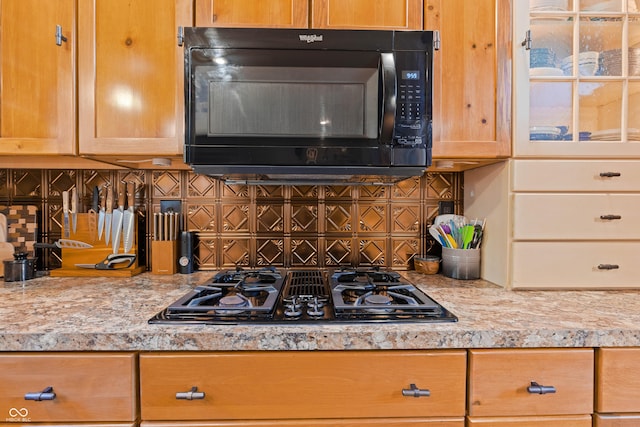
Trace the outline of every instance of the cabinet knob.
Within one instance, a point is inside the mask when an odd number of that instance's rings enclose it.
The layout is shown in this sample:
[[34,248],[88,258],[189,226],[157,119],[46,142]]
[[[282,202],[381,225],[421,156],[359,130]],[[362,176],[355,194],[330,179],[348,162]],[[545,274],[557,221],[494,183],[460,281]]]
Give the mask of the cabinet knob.
[[178,46],[182,47],[184,43],[184,28],[181,26],[179,26],[177,36]]
[[605,220],[620,220],[621,218],[621,216],[619,215],[612,215],[608,214],[610,215],[602,215],[601,214],[600,219]]
[[531,30],[527,30],[525,34],[525,38],[522,42],[521,44],[526,50],[530,50],[532,46]]
[[600,264],[596,267],[600,270],[610,270],[619,269],[619,265],[613,264]]
[[527,387],[527,391],[531,394],[547,394],[554,393],[557,391],[556,390],[554,386],[547,386],[541,385],[536,382],[532,381],[530,385],[530,386]]
[[205,398],[205,393],[203,392],[199,392],[197,391],[197,387],[193,386],[190,391],[186,392],[177,392],[176,395],[176,399],[179,400],[200,400]]
[[416,384],[410,384],[410,389],[402,389],[402,395],[411,397],[411,396],[416,398],[421,397],[429,397],[430,395],[430,390],[426,389],[421,389],[416,386]]
[[40,392],[29,392],[25,394],[24,399],[27,400],[39,401],[48,400],[53,400],[56,398],[56,394],[53,391],[53,387],[47,387]]

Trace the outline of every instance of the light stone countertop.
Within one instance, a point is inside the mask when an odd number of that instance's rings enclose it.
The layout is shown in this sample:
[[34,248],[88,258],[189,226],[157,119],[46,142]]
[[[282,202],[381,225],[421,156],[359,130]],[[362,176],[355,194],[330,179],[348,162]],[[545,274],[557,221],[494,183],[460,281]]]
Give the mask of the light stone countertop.
[[578,347],[640,346],[640,290],[594,291],[509,291],[484,281],[458,281],[440,276],[427,276],[411,272],[402,273],[459,318],[457,323],[376,324],[270,325],[151,325],[147,320],[195,286],[204,282],[214,274],[209,270],[188,275],[159,276],[146,273],[130,278],[61,278],[45,277],[22,282],[0,282],[0,351],[159,351],[294,350],[438,349],[453,348]]

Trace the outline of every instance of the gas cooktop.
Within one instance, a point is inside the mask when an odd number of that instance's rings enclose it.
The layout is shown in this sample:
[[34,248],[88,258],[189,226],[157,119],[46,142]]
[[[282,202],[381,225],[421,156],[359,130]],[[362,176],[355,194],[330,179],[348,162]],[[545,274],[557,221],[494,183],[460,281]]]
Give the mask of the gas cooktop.
[[210,280],[188,292],[149,320],[153,324],[239,324],[243,323],[278,324],[344,322],[356,323],[371,322],[384,323],[457,322],[457,317],[396,272],[377,269],[343,268],[332,270],[311,269],[307,270],[281,270],[271,267],[256,269],[238,269],[217,272]]

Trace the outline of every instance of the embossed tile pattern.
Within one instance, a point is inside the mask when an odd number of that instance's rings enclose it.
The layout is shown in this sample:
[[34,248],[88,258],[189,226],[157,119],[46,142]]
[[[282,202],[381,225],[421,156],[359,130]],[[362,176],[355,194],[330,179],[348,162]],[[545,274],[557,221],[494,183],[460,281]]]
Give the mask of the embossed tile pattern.
[[[196,263],[200,269],[207,270],[239,266],[273,265],[285,267],[357,265],[388,267],[401,270],[410,268],[412,259],[416,254],[439,253],[440,248],[428,233],[428,227],[438,215],[438,201],[453,201],[457,213],[462,211],[462,173],[429,173],[419,178],[408,179],[391,186],[361,186],[267,185],[249,186],[240,184],[228,185],[213,178],[184,171],[164,170],[22,170],[0,169],[0,204],[36,204],[39,213],[38,241],[52,242],[61,237],[62,213],[62,192],[78,188],[81,212],[86,212],[91,206],[92,191],[95,186],[116,185],[120,180],[137,182],[136,206],[142,213],[159,211],[161,200],[182,201],[182,229],[195,232],[198,237]],[[55,250],[38,250],[39,267],[55,268],[61,265],[60,252]],[[153,233],[148,222],[146,232],[148,241]]]

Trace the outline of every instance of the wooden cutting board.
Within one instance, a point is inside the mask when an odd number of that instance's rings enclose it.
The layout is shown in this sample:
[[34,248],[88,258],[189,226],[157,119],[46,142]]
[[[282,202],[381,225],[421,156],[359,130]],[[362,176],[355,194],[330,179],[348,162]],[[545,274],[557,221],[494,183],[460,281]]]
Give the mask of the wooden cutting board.
[[37,241],[38,227],[38,207],[34,205],[0,205],[0,212],[6,216],[7,220],[7,236],[6,241],[12,245],[17,252],[27,252],[30,257],[35,255],[33,244]]

